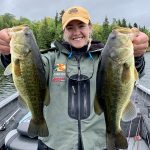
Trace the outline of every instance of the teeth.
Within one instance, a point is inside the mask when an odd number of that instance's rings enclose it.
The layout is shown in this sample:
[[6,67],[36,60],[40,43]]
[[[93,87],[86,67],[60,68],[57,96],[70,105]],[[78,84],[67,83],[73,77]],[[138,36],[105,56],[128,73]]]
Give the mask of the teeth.
[[73,39],[78,41],[82,39],[83,38],[75,38]]

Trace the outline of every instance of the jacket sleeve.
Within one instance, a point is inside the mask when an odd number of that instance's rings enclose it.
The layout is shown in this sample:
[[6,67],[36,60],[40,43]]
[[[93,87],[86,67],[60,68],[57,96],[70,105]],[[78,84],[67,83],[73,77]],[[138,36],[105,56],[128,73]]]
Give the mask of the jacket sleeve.
[[10,64],[11,60],[11,55],[4,55],[0,54],[0,66],[4,68],[5,68]]
[[140,78],[145,75],[145,70],[144,72],[145,68],[145,61],[144,56],[139,56],[141,57],[135,57],[135,66],[139,74],[139,78]]
[[54,69],[55,56],[55,52],[49,52],[42,54],[42,59],[44,64],[46,76],[47,81],[51,81],[52,77],[53,67]]

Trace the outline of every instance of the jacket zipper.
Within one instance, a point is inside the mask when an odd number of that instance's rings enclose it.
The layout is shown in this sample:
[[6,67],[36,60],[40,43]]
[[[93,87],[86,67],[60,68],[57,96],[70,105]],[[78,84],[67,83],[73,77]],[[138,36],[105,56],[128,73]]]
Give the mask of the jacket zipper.
[[80,100],[81,95],[80,91],[81,93],[80,87],[81,89],[80,83],[81,73],[80,66],[80,62],[81,56],[77,58],[78,66],[78,150],[80,150],[81,146],[82,148],[82,150],[84,150],[82,138],[81,131],[81,117],[80,117],[81,115],[80,108],[81,110],[80,106],[81,108],[80,103],[81,98]]

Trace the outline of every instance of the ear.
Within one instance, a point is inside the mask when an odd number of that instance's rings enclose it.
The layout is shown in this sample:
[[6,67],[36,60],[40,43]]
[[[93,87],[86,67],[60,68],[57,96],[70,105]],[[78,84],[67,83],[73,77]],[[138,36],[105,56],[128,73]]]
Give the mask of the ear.
[[93,29],[92,24],[89,24],[90,35],[91,33],[92,35],[92,31]]

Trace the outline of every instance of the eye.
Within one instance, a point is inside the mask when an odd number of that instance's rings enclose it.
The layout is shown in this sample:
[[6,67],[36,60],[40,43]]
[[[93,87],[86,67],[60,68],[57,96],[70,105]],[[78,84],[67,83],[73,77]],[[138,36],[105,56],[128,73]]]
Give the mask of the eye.
[[81,24],[80,23],[79,28],[85,28],[87,26],[85,24]]
[[66,29],[68,30],[72,30],[74,28],[71,26],[67,26]]
[[81,24],[80,27],[85,27],[85,25],[83,24]]

